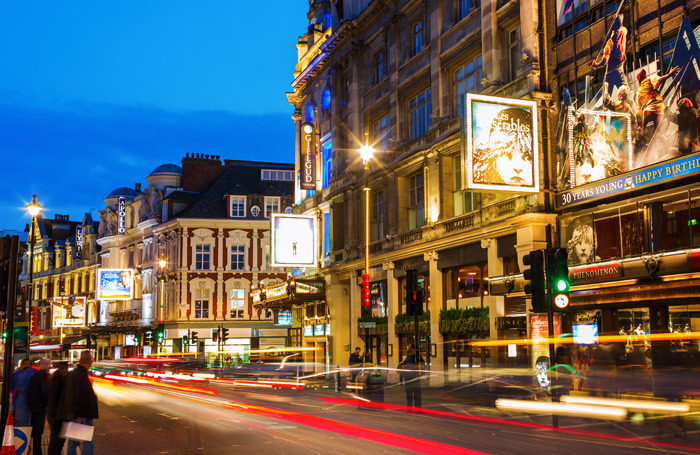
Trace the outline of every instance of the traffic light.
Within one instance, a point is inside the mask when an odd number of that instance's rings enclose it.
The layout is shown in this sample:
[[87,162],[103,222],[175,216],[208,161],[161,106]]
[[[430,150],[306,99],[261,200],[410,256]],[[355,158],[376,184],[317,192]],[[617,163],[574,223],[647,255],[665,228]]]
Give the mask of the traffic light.
[[190,334],[190,341],[192,345],[197,344],[198,340],[198,332],[192,331]]
[[4,344],[6,342],[7,338],[7,332],[6,330],[2,332],[2,343]]
[[416,310],[415,307],[415,300],[414,300],[417,283],[417,273],[416,269],[412,268],[406,271],[406,281],[405,285],[406,295],[406,315],[414,315]]
[[147,341],[151,341],[153,338],[153,333],[151,330],[147,330],[145,333],[145,335],[144,339]]
[[133,340],[134,343],[138,345],[140,338],[139,340],[139,335],[137,334],[135,334]]
[[361,290],[361,303],[363,307],[370,307],[370,295],[369,282],[370,276],[366,273],[362,275]]
[[30,318],[30,322],[29,331],[30,335],[36,335],[38,328],[38,312],[37,307],[32,307],[31,309]]
[[220,332],[219,335],[220,339],[222,343],[225,343],[228,338],[229,330],[230,329],[222,327]]
[[217,342],[218,342],[218,334],[220,327],[219,328],[213,329],[212,332],[212,341]]
[[182,337],[182,342],[183,346],[188,346],[189,344],[189,337],[186,335]]
[[552,301],[555,307],[559,309],[565,309],[569,304],[569,291],[570,285],[569,281],[568,258],[568,254],[566,248],[550,248],[548,252],[547,274],[551,288],[552,296]]
[[523,279],[530,282],[525,284],[524,289],[525,294],[532,295],[532,304],[533,312],[546,312],[545,293],[544,258],[544,250],[535,250],[527,254],[523,258],[523,264],[530,267],[523,269]]
[[423,305],[425,296],[425,292],[424,287],[417,283],[415,286],[413,293],[413,315],[419,315],[423,314],[424,310]]
[[156,329],[156,338],[158,343],[162,343],[164,340],[164,326],[163,324],[159,324]]

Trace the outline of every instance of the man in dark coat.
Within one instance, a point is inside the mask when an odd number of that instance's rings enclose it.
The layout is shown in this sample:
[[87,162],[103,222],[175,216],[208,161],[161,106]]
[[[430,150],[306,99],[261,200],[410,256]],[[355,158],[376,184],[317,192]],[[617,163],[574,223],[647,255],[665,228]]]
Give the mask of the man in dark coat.
[[421,371],[425,369],[425,362],[421,355],[416,352],[415,345],[409,345],[407,354],[403,361],[398,366],[400,373],[400,378],[405,388],[407,406],[422,407],[421,387],[420,383]]
[[50,438],[48,450],[48,455],[61,455],[65,441],[65,439],[59,437],[59,435],[63,421],[57,418],[58,407],[61,399],[66,378],[68,374],[68,362],[59,362],[57,366],[57,370],[52,374],[50,382],[48,405],[46,411],[47,417],[50,427]]
[[354,382],[359,372],[359,368],[362,366],[363,360],[361,354],[361,350],[359,347],[355,347],[355,352],[350,354],[349,361],[349,365],[352,369],[351,374],[351,380]]
[[[98,402],[88,375],[88,371],[93,362],[92,354],[88,351],[82,351],[79,363],[71,373],[67,376],[63,394],[61,398],[57,418],[61,420],[71,420],[79,424],[94,426],[93,420],[98,418]],[[94,435],[93,440],[82,442],[82,455],[93,455]],[[67,447],[67,455],[76,455],[76,448],[81,442],[73,440],[69,440]]]
[[42,455],[41,439],[44,431],[46,410],[48,402],[49,390],[49,370],[51,366],[51,361],[47,359],[42,359],[39,363],[40,368],[32,377],[29,382],[28,391],[27,402],[31,416],[33,455]]

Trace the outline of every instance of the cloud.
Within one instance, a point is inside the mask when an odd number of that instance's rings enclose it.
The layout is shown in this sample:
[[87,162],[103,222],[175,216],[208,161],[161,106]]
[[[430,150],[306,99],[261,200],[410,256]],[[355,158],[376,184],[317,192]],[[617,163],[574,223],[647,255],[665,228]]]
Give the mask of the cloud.
[[15,213],[33,193],[48,203],[56,213],[68,213],[64,208],[71,208],[71,219],[78,219],[91,208],[99,210],[104,206],[103,198],[115,188],[134,185],[135,181],[145,184],[145,177],[157,166],[164,163],[179,163],[187,152],[214,155],[229,159],[294,162],[294,128],[289,116],[285,114],[246,116],[224,111],[194,111],[176,112],[145,106],[122,106],[102,104],[76,104],[54,108],[24,105],[14,102],[0,101],[0,151],[5,167],[4,178],[0,180],[0,189],[7,199],[0,207],[0,228],[17,229],[24,226],[23,213]]

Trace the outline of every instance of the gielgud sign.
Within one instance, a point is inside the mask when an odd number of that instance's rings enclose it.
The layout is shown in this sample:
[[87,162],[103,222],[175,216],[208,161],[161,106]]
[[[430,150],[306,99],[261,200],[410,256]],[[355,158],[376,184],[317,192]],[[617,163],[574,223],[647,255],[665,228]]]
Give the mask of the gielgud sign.
[[316,190],[316,168],[315,164],[316,150],[316,138],[314,125],[310,123],[304,123],[301,127],[301,148],[300,146],[301,155],[300,159],[301,173],[300,189],[305,190]]

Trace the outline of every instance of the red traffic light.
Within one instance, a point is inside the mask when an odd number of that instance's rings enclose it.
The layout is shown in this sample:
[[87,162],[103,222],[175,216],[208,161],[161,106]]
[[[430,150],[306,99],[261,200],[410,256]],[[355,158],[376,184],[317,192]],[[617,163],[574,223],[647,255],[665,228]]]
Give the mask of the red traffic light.
[[362,278],[361,287],[361,303],[364,308],[370,306],[370,296],[369,281],[370,277],[368,273],[364,273],[361,278]]

